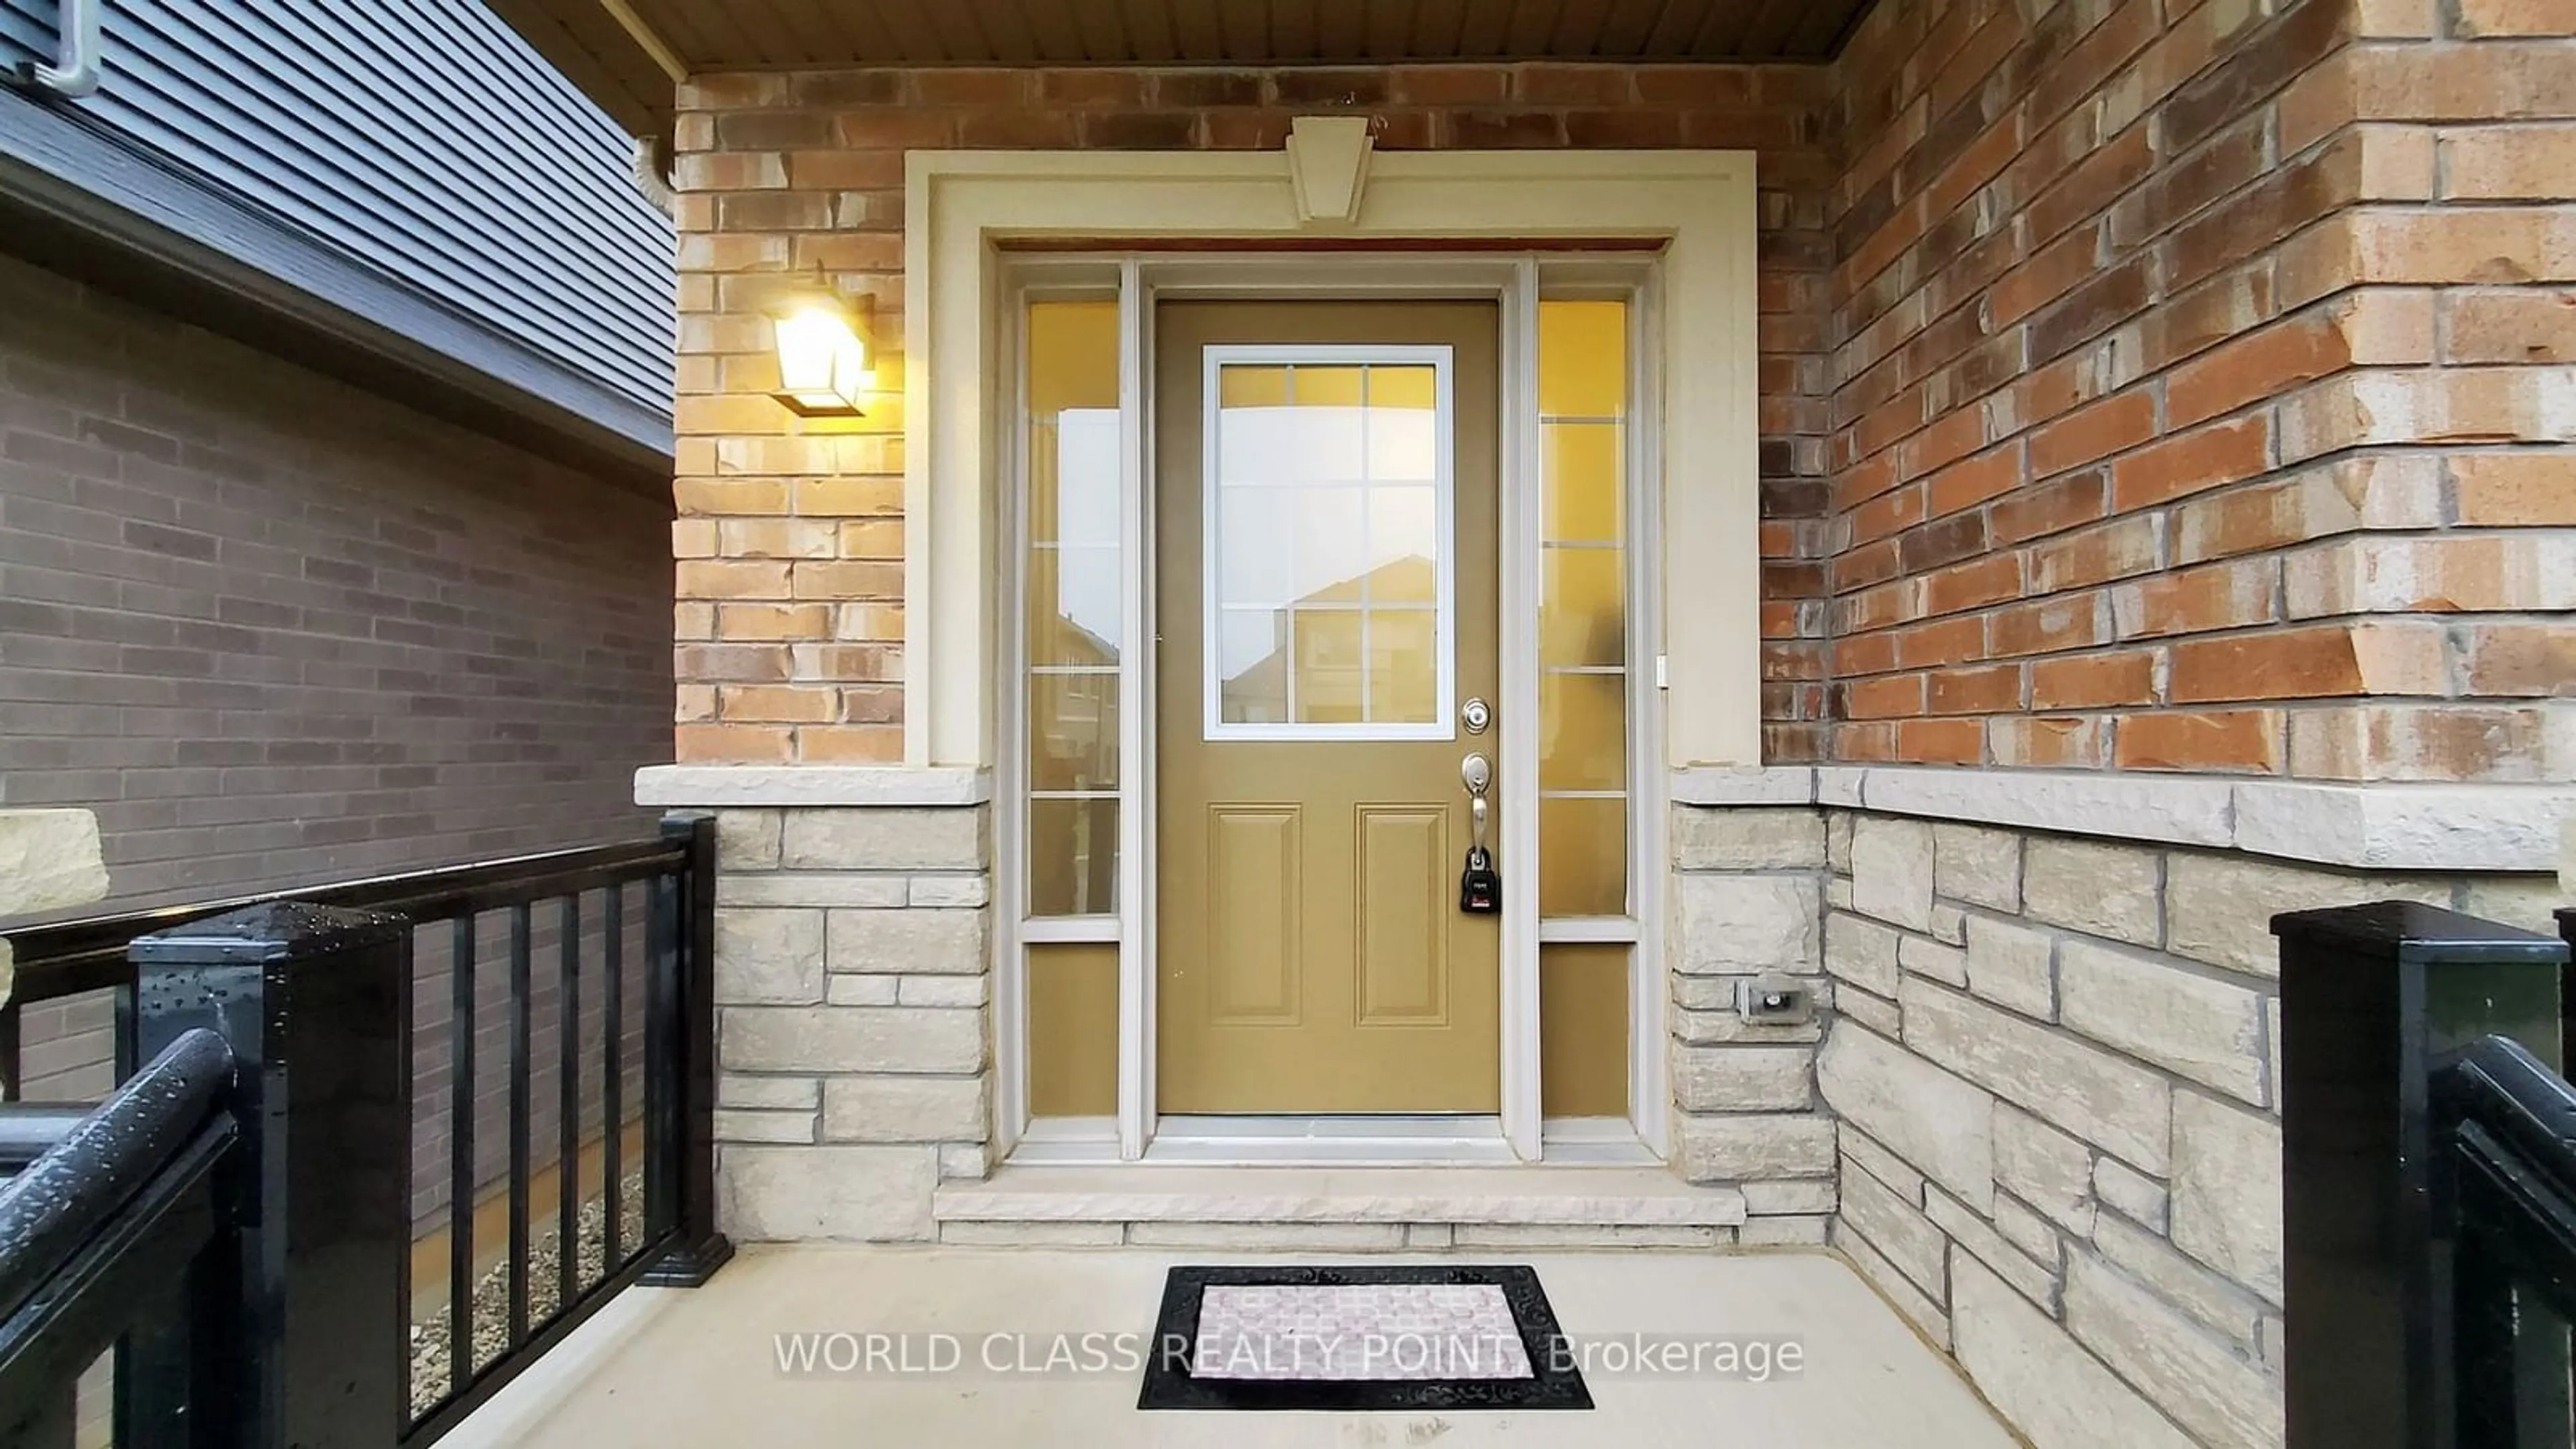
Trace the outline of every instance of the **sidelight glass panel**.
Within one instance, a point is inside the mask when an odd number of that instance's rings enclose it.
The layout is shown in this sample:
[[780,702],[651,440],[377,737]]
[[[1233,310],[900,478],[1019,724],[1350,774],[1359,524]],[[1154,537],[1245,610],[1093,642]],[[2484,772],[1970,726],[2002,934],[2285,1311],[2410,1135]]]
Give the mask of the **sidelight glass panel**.
[[1626,539],[1629,422],[1628,307],[1624,301],[1549,299],[1540,302],[1538,324],[1543,533],[1539,633],[1541,692],[1540,910],[1547,916],[1624,915],[1628,910],[1628,730],[1629,648]]
[[1242,361],[1220,360],[1209,422],[1217,450],[1206,486],[1214,545],[1209,571],[1208,724],[1213,736],[1244,728],[1293,737],[1306,725],[1342,734],[1445,730],[1449,691],[1446,504],[1440,362],[1279,348]]
[[1626,788],[1626,681],[1621,673],[1552,673],[1542,676],[1540,704],[1540,782],[1543,789],[1621,792]]
[[1116,910],[1120,653],[1124,634],[1118,306],[1114,301],[1033,301],[1026,314],[1023,510],[1025,532],[1023,641],[1027,788],[1032,792],[1027,843],[1028,911],[1034,915],[1096,914]]

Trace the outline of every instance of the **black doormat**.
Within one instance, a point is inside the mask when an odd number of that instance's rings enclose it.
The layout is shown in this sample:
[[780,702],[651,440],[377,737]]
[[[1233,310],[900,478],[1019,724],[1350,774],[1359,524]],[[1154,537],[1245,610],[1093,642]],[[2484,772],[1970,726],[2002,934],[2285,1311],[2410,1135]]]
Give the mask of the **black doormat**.
[[1169,1273],[1138,1405],[1142,1409],[1362,1411],[1590,1409],[1594,1406],[1535,1272],[1527,1266],[1392,1265],[1388,1266],[1173,1267]]

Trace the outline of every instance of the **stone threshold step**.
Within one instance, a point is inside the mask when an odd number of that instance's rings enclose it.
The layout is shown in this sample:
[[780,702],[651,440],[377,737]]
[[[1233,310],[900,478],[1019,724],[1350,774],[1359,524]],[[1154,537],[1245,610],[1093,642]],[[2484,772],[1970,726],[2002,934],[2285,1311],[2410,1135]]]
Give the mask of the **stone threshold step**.
[[1745,1197],[1732,1187],[1694,1187],[1657,1168],[1568,1167],[1430,1168],[1183,1167],[1136,1164],[1111,1167],[1004,1166],[983,1182],[945,1185],[934,1194],[933,1213],[938,1221],[1011,1223],[1563,1225],[1593,1227],[1733,1227],[1746,1221]]

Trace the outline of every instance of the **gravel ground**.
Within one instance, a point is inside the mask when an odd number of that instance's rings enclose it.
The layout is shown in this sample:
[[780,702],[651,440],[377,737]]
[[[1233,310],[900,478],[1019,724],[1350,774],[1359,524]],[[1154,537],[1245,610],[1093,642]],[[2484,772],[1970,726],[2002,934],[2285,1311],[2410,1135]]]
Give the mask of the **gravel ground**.
[[[411,1396],[414,1416],[425,1414],[449,1396],[450,1310],[445,1304],[411,1327]],[[487,1270],[475,1284],[473,1349],[477,1371],[495,1361],[506,1348],[508,1320],[508,1263],[502,1260]],[[559,1282],[558,1232],[552,1231],[550,1216],[544,1234],[532,1236],[529,1249],[529,1320],[533,1332],[555,1311]],[[579,1277],[586,1286],[605,1276],[602,1270],[606,1209],[604,1197],[583,1203],[578,1222],[577,1260]],[[640,1172],[625,1179],[621,1204],[621,1241],[629,1249],[643,1237],[644,1186]]]

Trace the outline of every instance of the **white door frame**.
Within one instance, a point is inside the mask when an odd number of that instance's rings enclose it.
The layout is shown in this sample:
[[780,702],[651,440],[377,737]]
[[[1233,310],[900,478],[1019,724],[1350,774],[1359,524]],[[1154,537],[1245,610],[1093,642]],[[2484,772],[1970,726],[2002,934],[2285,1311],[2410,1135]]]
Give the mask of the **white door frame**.
[[[1107,251],[1123,237],[1305,237],[1280,153],[915,152],[909,157],[905,359],[907,764],[981,764],[999,769],[995,1030],[1000,1079],[995,1145],[1006,1152],[1026,1122],[1024,944],[1044,940],[1117,940],[1121,954],[1119,1156],[1141,1158],[1153,1127],[1151,773],[1121,794],[1121,853],[1121,919],[1020,923],[1015,918],[1017,759],[1001,746],[1016,734],[1018,621],[997,611],[1011,600],[1007,496],[1016,372],[1009,364],[1019,294],[1003,263],[1010,242],[1075,240]],[[1538,249],[1559,238],[1660,248],[1651,296],[1694,323],[1662,332],[1641,307],[1639,385],[1660,376],[1664,438],[1636,451],[1694,459],[1689,488],[1647,478],[1631,524],[1633,638],[1664,641],[1630,663],[1641,750],[1632,757],[1632,918],[1599,926],[1635,938],[1631,1113],[1642,1138],[1660,1147],[1667,1113],[1661,899],[1666,765],[1759,763],[1752,158],[1743,152],[1448,152],[1379,157],[1353,235],[1368,239],[1511,237]],[[1114,259],[1028,256],[1025,275],[1092,267],[1090,286],[1122,298],[1122,469],[1133,492],[1125,508],[1131,637],[1150,616],[1151,532],[1142,513],[1152,300],[1156,295],[1246,295],[1248,266],[1269,268],[1251,293],[1328,289],[1338,295],[1491,295],[1503,304],[1505,375],[1534,354],[1538,255],[1480,251],[1376,257],[1278,250]],[[1503,1071],[1503,1128],[1519,1157],[1539,1157],[1535,731],[1524,727],[1500,765],[1506,902]],[[1537,515],[1535,370],[1526,400],[1509,395],[1504,410],[1504,719],[1536,718]],[[1122,758],[1152,760],[1150,650],[1122,649]],[[1742,551],[1744,568],[1659,573],[1661,540],[1679,535]],[[1666,708],[1656,712],[1646,689],[1661,674]]]

